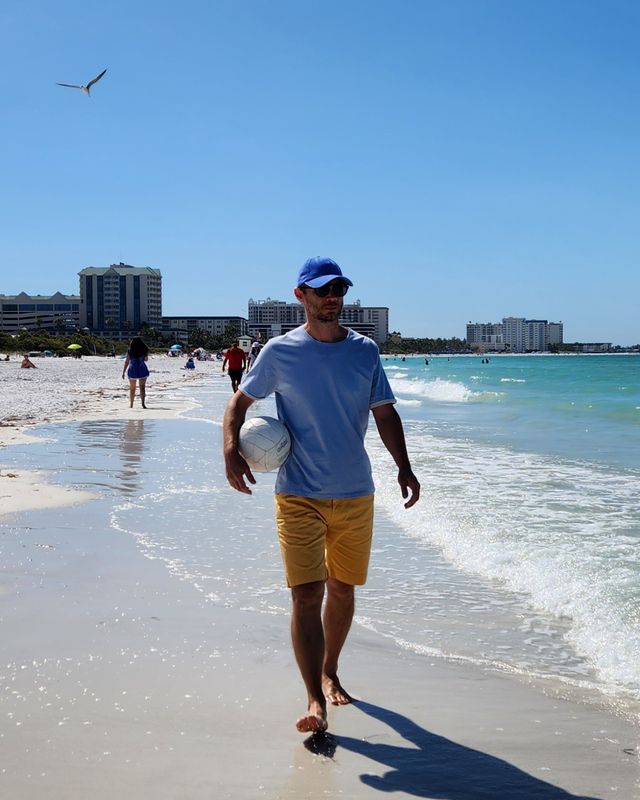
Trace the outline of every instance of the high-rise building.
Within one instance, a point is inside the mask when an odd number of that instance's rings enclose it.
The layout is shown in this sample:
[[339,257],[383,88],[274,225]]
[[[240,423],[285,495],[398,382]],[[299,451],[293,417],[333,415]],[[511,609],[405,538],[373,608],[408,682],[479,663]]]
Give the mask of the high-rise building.
[[544,352],[563,342],[563,323],[513,317],[504,317],[501,323],[468,323],[466,327],[467,333],[467,341],[471,349],[481,352],[493,351],[498,352],[507,350],[514,353],[535,352]]
[[563,343],[563,322],[550,322],[547,326],[547,336],[548,334],[547,342],[549,346],[553,348],[555,346]]
[[467,330],[466,339],[469,346],[480,351],[501,351],[505,349],[504,338],[504,327],[502,323],[473,323],[469,322],[466,327]]
[[[304,323],[306,319],[303,306],[296,302],[287,302],[268,298],[263,301],[249,300],[248,307],[249,332],[254,335],[259,334],[264,341],[285,333]],[[357,332],[370,337],[379,344],[386,342],[389,334],[388,321],[388,307],[371,307],[363,306],[357,301],[344,305],[340,319],[341,323]]]
[[547,327],[548,323],[547,320],[525,320],[524,329],[524,348],[525,352],[543,352],[547,350]]
[[135,267],[121,262],[105,268],[95,267],[88,267],[80,271],[80,326],[107,335],[123,335],[138,331],[143,323],[160,330],[162,319],[162,280],[160,270],[147,267]]
[[248,299],[248,325],[250,334],[258,336],[264,341],[292,330],[305,322],[305,313],[303,308],[298,302],[294,303],[267,298],[263,301]]
[[30,295],[23,292],[17,295],[0,295],[0,331],[8,333],[17,333],[22,329],[32,330],[43,329],[53,331],[73,330],[80,324],[80,296],[66,295],[58,292],[53,295]]
[[506,317],[502,320],[504,328],[504,341],[507,348],[516,353],[520,353],[525,352],[525,318]]
[[389,325],[388,321],[389,311],[388,307],[377,307],[361,306],[360,301],[356,300],[353,304],[344,304],[341,320],[342,323],[358,332],[368,336],[374,340],[377,344],[383,344],[389,339]]

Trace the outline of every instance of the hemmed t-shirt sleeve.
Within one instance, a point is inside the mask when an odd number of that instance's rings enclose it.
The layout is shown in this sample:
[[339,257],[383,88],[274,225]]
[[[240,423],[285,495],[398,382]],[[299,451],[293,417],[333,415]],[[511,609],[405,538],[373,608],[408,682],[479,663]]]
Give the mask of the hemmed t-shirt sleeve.
[[396,404],[398,400],[394,397],[392,398],[378,401],[369,405],[370,410],[377,407],[384,405],[391,404]]
[[379,357],[378,356],[372,379],[372,383],[369,404],[369,409],[386,404],[395,404],[396,400]]
[[256,360],[250,372],[245,373],[238,389],[248,397],[254,400],[260,400],[265,398],[276,390],[276,372],[273,366],[273,359],[276,357],[271,346],[267,343],[260,355],[260,358]]

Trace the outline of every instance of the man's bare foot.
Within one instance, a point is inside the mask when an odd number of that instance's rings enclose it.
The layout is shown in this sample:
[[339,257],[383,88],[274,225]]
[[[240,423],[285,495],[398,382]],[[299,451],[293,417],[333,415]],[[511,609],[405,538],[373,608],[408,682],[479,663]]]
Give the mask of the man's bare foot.
[[307,714],[297,720],[296,727],[299,732],[304,732],[312,733],[323,732],[327,730],[326,709],[322,707],[320,703],[314,702],[310,702]]
[[353,698],[343,689],[336,674],[334,677],[326,676],[324,677],[322,682],[323,690],[326,700],[333,705],[345,705],[353,702]]

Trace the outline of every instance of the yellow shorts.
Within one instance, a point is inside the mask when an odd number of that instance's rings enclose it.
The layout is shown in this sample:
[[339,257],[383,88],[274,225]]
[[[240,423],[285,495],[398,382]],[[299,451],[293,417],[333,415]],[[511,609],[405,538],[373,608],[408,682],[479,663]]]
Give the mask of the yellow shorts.
[[280,493],[275,495],[277,531],[286,574],[287,583],[289,587],[316,581],[325,581],[329,576],[351,585],[362,585],[366,582],[371,545],[373,525],[373,495],[346,499],[315,499]]

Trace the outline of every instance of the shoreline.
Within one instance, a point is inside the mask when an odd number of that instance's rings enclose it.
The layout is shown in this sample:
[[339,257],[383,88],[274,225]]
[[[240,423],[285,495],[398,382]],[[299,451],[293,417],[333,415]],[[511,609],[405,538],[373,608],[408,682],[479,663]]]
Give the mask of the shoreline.
[[[262,797],[292,800],[347,797],[368,800],[378,791],[401,797],[445,797],[460,800],[566,800],[640,798],[636,721],[625,720],[602,706],[563,696],[534,679],[401,649],[394,641],[355,625],[343,658],[344,683],[361,700],[349,708],[329,709],[330,736],[308,740],[295,731],[293,723],[304,705],[303,688],[290,651],[287,616],[261,614],[210,601],[197,587],[167,570],[165,562],[141,550],[134,535],[113,530],[110,517],[113,498],[94,496],[81,506],[21,510],[3,525],[3,570],[0,580],[0,611],[4,634],[0,652],[0,687],[3,691],[5,722],[1,729],[0,784],[8,795],[34,800],[45,795],[56,800],[105,800],[118,792],[146,800]],[[99,400],[82,416],[75,411],[59,422],[87,419],[152,419],[138,405],[130,412],[123,395]],[[158,389],[157,419],[176,418],[192,405],[178,397],[181,383]],[[241,497],[232,497],[240,520],[247,513]]]
[[[35,420],[26,414],[22,418],[0,421],[0,505],[0,517],[17,512],[87,502],[94,498],[93,494],[70,488],[63,489],[49,483],[45,475],[37,471],[9,470],[14,477],[7,477],[2,454],[4,447],[42,443],[43,439],[31,432],[43,425],[78,421],[101,420],[173,419],[195,407],[194,403],[176,397],[176,389],[208,379],[220,379],[220,362],[198,362],[198,368],[190,374],[180,368],[183,359],[169,359],[164,356],[150,356],[149,363],[151,372],[149,386],[150,398],[147,409],[142,409],[137,394],[133,409],[128,406],[128,382],[124,379],[114,386],[114,375],[118,371],[111,369],[104,376],[104,387],[84,386],[74,391],[74,401],[65,409],[56,409],[55,413],[43,420]],[[82,362],[111,368],[117,365],[121,371],[120,359],[87,356]],[[167,362],[177,362],[169,365],[176,368],[155,382],[153,369],[167,365]],[[75,367],[77,363],[63,359],[63,366],[69,363]],[[44,361],[43,370],[55,359]]]
[[[87,356],[80,362],[61,359],[62,369],[67,366],[81,370],[85,364],[106,368],[95,372],[95,380],[101,380],[103,386],[89,380],[69,389],[70,399],[65,406],[56,405],[49,414],[46,401],[40,402],[36,392],[25,400],[25,407],[8,417],[0,418],[0,447],[40,440],[36,437],[30,437],[29,430],[38,425],[85,419],[115,418],[130,419],[143,412],[148,418],[170,418],[188,409],[189,405],[182,407],[171,394],[176,388],[220,375],[220,362],[198,362],[198,367],[191,373],[181,368],[182,359],[171,359],[164,356],[151,356],[149,360],[150,376],[148,380],[148,401],[150,405],[146,411],[141,408],[137,394],[133,409],[128,408],[128,381],[120,379],[121,363],[119,359],[96,356]],[[14,378],[33,378],[32,370],[26,370],[27,375],[22,374],[16,362],[0,365],[0,389],[10,392],[15,386],[3,370],[14,367]],[[51,365],[58,367],[58,359],[46,359],[38,371],[38,378]],[[21,392],[30,388],[29,384],[22,381],[20,385]],[[51,391],[52,385],[44,382],[43,391]],[[30,410],[34,404],[36,412],[35,418]],[[77,380],[81,373],[72,376]],[[163,405],[155,404],[158,398]]]
[[97,501],[86,506],[20,515],[13,536],[6,542],[0,597],[4,634],[0,652],[0,685],[5,687],[0,784],[7,795],[32,800],[46,795],[54,800],[106,800],[120,793],[143,800],[268,798],[272,800],[372,799],[375,790],[399,797],[452,798],[459,800],[611,800],[640,798],[636,727],[600,709],[553,696],[513,676],[402,651],[381,637],[355,626],[343,657],[341,673],[357,700],[351,707],[329,709],[329,736],[305,738],[293,725],[304,703],[304,692],[290,649],[287,616],[262,615],[209,601],[190,584],[172,577],[162,562],[144,556],[130,535],[117,535],[103,521],[110,504]]
[[6,515],[38,510],[60,508],[89,502],[97,498],[96,494],[75,488],[51,484],[43,473],[21,469],[16,470],[0,468],[0,520]]
[[510,357],[522,358],[533,357],[537,358],[544,357],[568,357],[627,356],[640,356],[640,352],[635,351],[631,352],[564,352],[554,353],[546,352],[514,353],[496,352],[489,351],[482,353],[441,353],[435,354],[426,352],[422,353],[410,352],[412,353],[381,353],[382,360],[409,358],[420,358],[439,359],[489,357],[501,358]]

